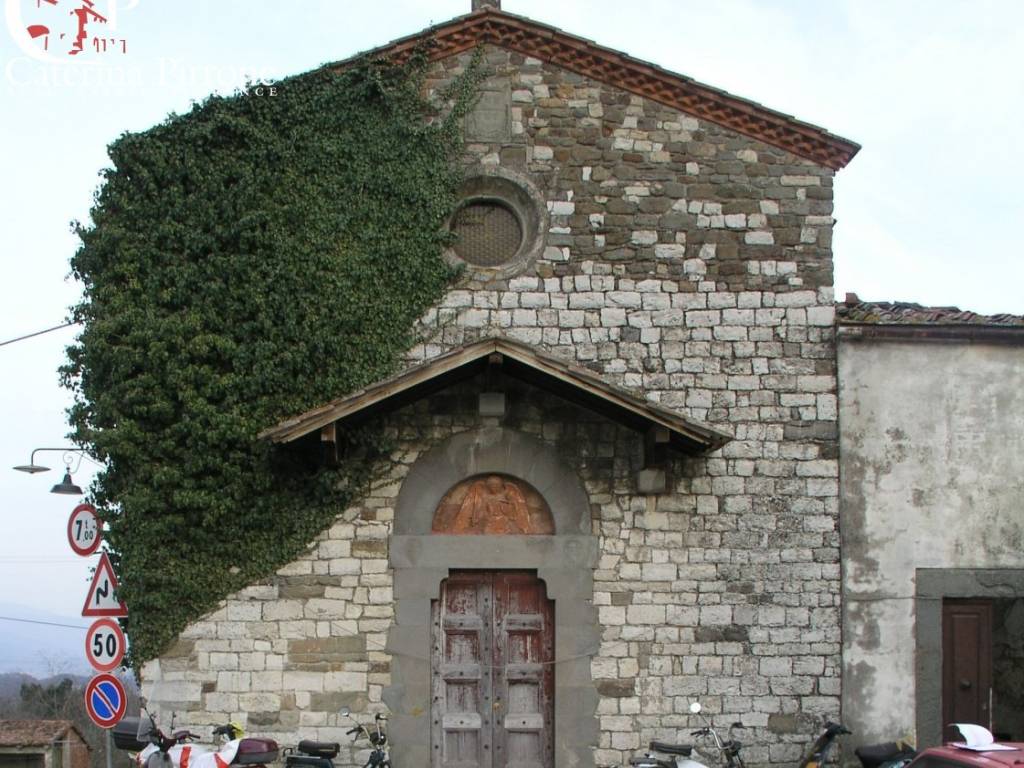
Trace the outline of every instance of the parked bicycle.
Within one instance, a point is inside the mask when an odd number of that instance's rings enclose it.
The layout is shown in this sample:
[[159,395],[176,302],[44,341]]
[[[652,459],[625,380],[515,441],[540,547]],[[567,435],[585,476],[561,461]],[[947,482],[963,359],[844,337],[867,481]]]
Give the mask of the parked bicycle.
[[372,730],[361,724],[352,716],[349,709],[345,708],[341,710],[339,714],[355,722],[355,727],[347,731],[347,735],[354,735],[357,741],[362,735],[367,738],[372,748],[364,768],[391,768],[388,737],[384,725],[387,721],[387,717],[380,713],[376,714],[374,718],[374,729]]
[[[691,736],[705,739],[718,754],[718,763],[726,768],[746,768],[741,754],[742,744],[734,735],[734,731],[745,728],[741,722],[732,722],[725,739],[721,736],[711,723],[702,713],[700,702],[690,704],[690,713],[699,717],[705,725],[691,732]],[[692,758],[693,745],[651,741],[647,753],[642,756],[631,758],[629,763],[637,768],[709,768],[704,764]],[[828,759],[838,736],[852,733],[839,723],[827,722],[824,731],[810,748],[799,764],[799,768],[820,768]],[[656,753],[672,756],[668,758],[659,757]]]

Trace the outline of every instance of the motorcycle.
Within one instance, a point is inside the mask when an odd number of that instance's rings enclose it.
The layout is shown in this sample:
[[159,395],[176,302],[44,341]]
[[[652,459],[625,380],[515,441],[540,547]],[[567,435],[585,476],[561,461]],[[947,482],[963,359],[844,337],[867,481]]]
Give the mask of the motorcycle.
[[884,743],[857,747],[854,751],[863,768],[903,768],[913,760],[917,754],[916,750],[904,743],[888,742]]
[[[296,748],[287,748],[284,754],[285,768],[334,768],[333,762],[340,750],[340,744],[332,742],[320,742],[308,740],[300,740]],[[388,719],[380,713],[375,716],[375,730],[371,731],[357,721],[352,717],[347,707],[338,712],[340,716],[351,720],[356,726],[347,731],[347,735],[355,735],[357,739],[362,735],[366,736],[370,742],[372,749],[364,768],[391,768],[388,752],[388,737],[382,725]]]
[[135,761],[139,768],[226,768],[230,765],[243,765],[255,768],[265,768],[266,764],[276,761],[278,754],[278,745],[274,740],[259,738],[244,738],[241,726],[236,723],[229,723],[215,728],[213,735],[222,741],[216,752],[193,744],[201,737],[187,730],[175,731],[168,737],[160,730],[152,716],[144,710],[138,718],[125,718],[115,727],[113,735],[116,748],[136,753]]
[[[704,764],[692,758],[693,746],[688,744],[672,744],[651,740],[647,754],[631,758],[629,763],[637,768],[708,768]],[[690,714],[701,717],[705,725],[691,732],[692,736],[710,739],[712,745],[718,752],[720,764],[728,768],[746,768],[741,754],[742,743],[734,737],[734,730],[744,728],[743,723],[735,722],[731,724],[726,738],[722,738],[707,718],[702,715],[702,708],[699,702],[693,702],[689,708]],[[826,762],[839,735],[850,734],[849,730],[837,723],[827,722],[823,733],[811,747],[799,764],[799,768],[819,768]],[[663,759],[653,753],[671,755],[671,759]]]
[[296,748],[286,748],[284,752],[285,768],[334,768],[333,761],[340,751],[340,745],[335,742],[321,742],[310,740],[300,740]]

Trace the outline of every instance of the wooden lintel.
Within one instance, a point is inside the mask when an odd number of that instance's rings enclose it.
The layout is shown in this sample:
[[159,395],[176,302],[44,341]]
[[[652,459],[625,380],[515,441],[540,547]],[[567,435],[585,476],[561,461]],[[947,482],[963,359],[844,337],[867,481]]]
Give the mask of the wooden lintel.
[[331,422],[321,428],[321,454],[323,463],[328,466],[336,466],[338,462],[337,437],[337,422]]
[[650,427],[647,431],[648,438],[657,444],[667,444],[670,440],[670,434],[669,430],[665,425],[655,424]]

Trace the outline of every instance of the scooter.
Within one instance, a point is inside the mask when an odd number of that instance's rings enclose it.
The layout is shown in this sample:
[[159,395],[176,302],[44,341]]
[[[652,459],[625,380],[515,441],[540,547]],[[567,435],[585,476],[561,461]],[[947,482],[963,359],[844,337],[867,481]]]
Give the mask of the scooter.
[[[286,768],[334,768],[333,761],[340,751],[340,744],[332,742],[319,742],[301,739],[295,749],[287,748],[284,754]],[[347,735],[355,735],[357,740],[362,734],[366,736],[370,742],[372,749],[364,768],[391,768],[388,752],[388,737],[381,723],[386,723],[387,719],[382,713],[375,716],[375,730],[371,731],[354,719],[347,707],[339,711],[340,716],[351,720],[356,726],[347,731]]]
[[340,751],[340,744],[333,742],[321,742],[310,740],[300,740],[296,748],[286,748],[284,752],[285,768],[334,768],[333,761]]
[[114,729],[114,741],[117,748],[136,753],[135,761],[139,768],[226,768],[230,765],[243,765],[262,768],[278,759],[278,745],[274,740],[259,738],[242,738],[242,728],[236,723],[228,723],[215,729],[213,735],[220,738],[223,742],[216,751],[192,744],[200,737],[186,730],[173,732],[169,738],[160,730],[152,716],[144,709],[138,718],[124,718]]

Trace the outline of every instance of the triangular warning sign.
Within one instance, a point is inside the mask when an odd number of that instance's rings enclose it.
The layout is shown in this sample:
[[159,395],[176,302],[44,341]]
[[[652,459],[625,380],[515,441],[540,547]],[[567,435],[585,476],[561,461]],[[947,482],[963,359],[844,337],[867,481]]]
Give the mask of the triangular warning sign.
[[127,607],[116,595],[118,583],[108,556],[105,551],[101,556],[95,572],[82,612],[82,616],[92,617],[94,616],[123,617],[128,615]]

